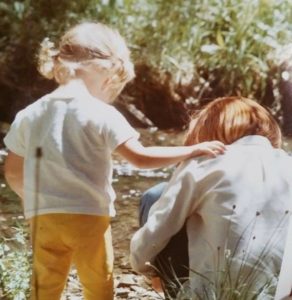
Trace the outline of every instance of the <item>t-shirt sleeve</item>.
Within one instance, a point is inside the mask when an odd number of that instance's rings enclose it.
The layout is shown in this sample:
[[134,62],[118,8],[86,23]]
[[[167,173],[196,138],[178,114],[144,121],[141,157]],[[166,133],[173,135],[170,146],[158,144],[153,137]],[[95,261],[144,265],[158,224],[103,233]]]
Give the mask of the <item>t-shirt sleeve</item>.
[[118,147],[120,145],[128,140],[132,138],[136,138],[138,139],[140,135],[128,122],[123,115],[114,108],[112,108],[110,113],[107,117],[104,128],[104,134],[107,145],[109,146],[112,151]]
[[11,151],[20,156],[24,157],[25,153],[25,146],[23,122],[24,117],[23,110],[16,115],[15,119],[11,125],[9,130],[3,141],[4,141],[5,146]]

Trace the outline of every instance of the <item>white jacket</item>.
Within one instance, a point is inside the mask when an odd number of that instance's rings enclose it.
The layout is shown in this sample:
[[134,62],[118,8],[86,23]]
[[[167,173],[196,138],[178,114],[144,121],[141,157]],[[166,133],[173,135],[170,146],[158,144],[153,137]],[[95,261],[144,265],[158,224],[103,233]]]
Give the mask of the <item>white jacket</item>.
[[[189,264],[192,293],[203,294],[202,286],[206,287],[211,294],[213,289],[218,291],[221,282],[241,292],[248,290],[241,285],[262,287],[266,281],[271,281],[267,286],[273,287],[263,289],[262,296],[257,299],[271,299],[267,296],[274,293],[283,254],[292,198],[292,158],[282,150],[273,148],[267,138],[260,136],[245,136],[229,146],[225,154],[212,159],[204,158],[188,160],[181,164],[174,173],[171,180],[160,199],[152,206],[147,223],[135,233],[132,239],[130,260],[133,268],[136,272],[146,273],[150,268],[144,263],[152,262],[156,256],[167,244],[171,237],[179,231],[185,222],[187,222],[188,247],[190,260]],[[211,284],[196,272],[208,278]],[[246,295],[245,299],[249,299],[253,295]]]

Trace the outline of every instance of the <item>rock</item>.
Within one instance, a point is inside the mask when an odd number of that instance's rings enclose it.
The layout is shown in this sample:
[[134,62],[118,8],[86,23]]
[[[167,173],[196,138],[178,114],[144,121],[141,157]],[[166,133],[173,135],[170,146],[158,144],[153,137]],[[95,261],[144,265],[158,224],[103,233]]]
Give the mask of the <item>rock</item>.
[[143,287],[133,285],[133,286],[130,287],[130,289],[134,292],[139,293],[137,294],[142,294],[148,291],[144,289],[146,288],[141,288]]
[[115,293],[116,297],[125,298],[125,299],[127,298],[130,291],[129,288],[125,288],[119,287],[121,288],[116,288]]
[[137,278],[136,280],[135,275],[131,274],[124,274],[126,275],[122,275],[119,281],[119,284],[117,285],[118,289],[120,287],[126,287],[134,285],[137,285]]

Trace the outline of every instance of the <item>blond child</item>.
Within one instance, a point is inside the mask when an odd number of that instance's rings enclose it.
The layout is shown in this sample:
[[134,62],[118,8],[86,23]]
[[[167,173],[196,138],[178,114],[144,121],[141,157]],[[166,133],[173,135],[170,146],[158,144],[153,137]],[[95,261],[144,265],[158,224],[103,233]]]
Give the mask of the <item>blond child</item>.
[[116,109],[109,105],[134,76],[134,72],[127,46],[117,31],[99,23],[83,23],[74,27],[64,34],[57,50],[48,40],[43,43],[40,55],[39,70],[47,78],[55,79],[60,86],[52,93],[48,94],[18,113],[4,141],[9,151],[5,166],[6,179],[12,188],[24,201],[24,214],[31,224],[34,258],[32,288],[32,299],[45,300],[60,299],[67,277],[71,263],[75,264],[83,289],[85,300],[106,300],[113,299],[113,253],[109,218],[115,215],[114,203],[115,195],[112,186],[112,164],[111,155],[114,151],[139,168],[154,168],[176,163],[190,157],[207,154],[213,156],[225,150],[221,142],[209,142],[187,147],[143,147],[138,140],[139,135]]

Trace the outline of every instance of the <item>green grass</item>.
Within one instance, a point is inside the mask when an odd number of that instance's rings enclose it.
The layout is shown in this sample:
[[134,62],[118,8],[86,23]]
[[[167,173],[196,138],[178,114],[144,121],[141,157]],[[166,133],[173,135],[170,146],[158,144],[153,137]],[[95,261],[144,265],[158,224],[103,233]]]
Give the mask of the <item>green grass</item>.
[[7,186],[3,177],[0,177],[0,205],[1,209],[0,214],[1,221],[0,232],[0,289],[2,293],[2,299],[24,300],[29,298],[29,294],[32,254],[28,240],[28,229],[23,217],[20,199]]

